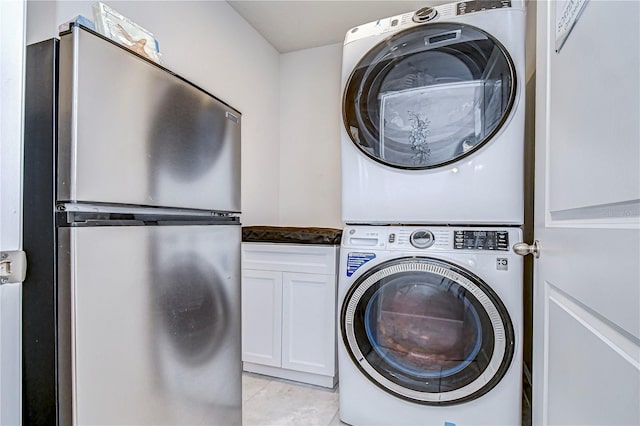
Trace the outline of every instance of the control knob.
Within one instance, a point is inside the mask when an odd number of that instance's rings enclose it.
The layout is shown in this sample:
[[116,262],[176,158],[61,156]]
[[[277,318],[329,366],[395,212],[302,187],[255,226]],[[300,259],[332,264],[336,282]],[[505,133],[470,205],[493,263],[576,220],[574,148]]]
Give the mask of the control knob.
[[414,22],[419,23],[427,22],[433,19],[437,16],[437,10],[431,7],[424,7],[416,11],[412,19]]
[[410,236],[410,242],[413,247],[420,249],[424,249],[430,247],[435,243],[435,239],[433,234],[430,230],[422,229],[421,230],[417,230],[413,232]]

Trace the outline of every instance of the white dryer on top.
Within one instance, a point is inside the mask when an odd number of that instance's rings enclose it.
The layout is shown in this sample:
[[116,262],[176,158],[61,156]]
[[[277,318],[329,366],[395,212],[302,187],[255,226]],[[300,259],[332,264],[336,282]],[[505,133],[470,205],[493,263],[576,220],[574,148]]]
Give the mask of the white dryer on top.
[[353,28],[347,33],[343,49],[342,218],[346,223],[438,223],[519,225],[523,223],[525,71],[525,8],[522,0],[472,1],[449,4],[383,19]]

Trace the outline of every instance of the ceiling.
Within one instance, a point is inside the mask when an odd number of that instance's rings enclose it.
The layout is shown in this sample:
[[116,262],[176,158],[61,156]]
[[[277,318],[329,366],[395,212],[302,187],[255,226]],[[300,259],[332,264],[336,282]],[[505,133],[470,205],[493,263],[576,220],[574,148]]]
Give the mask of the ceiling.
[[310,1],[306,0],[296,1],[236,1],[228,0],[229,4],[267,40],[281,53],[342,42],[347,31],[356,26],[382,18],[416,10],[422,7],[448,3],[453,0],[401,1]]

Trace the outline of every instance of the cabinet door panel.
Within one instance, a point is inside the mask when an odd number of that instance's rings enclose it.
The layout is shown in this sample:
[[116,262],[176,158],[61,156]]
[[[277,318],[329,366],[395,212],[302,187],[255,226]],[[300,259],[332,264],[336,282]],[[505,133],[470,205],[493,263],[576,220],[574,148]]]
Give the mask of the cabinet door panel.
[[331,275],[292,273],[283,274],[283,306],[282,367],[295,370],[318,374],[333,375],[335,371],[335,277]]
[[337,262],[336,255],[336,247],[332,246],[327,246],[292,244],[276,244],[243,242],[242,247],[243,256],[242,260],[244,268],[258,270],[264,270],[320,274],[334,274]]
[[279,367],[281,362],[281,348],[282,302],[282,272],[249,270],[245,269],[242,272],[242,361],[251,362],[271,366]]

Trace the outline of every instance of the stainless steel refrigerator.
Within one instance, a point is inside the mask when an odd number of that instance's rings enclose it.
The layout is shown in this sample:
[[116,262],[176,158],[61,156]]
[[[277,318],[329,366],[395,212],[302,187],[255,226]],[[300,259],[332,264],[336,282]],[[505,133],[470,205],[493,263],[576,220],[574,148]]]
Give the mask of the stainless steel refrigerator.
[[240,112],[176,74],[77,24],[55,39],[28,46],[26,62],[24,200],[23,232],[29,267],[23,290],[23,424],[231,425],[241,423],[240,286]]

